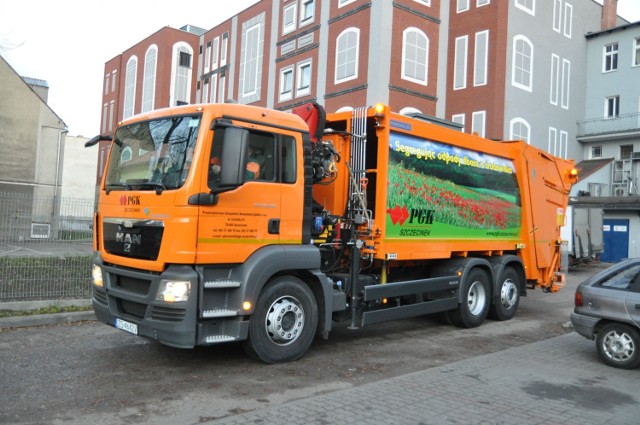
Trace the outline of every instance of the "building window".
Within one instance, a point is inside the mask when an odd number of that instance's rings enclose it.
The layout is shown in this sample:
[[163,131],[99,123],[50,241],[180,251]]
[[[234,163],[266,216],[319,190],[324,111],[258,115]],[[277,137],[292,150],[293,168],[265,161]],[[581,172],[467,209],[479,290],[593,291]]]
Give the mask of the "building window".
[[490,31],[486,30],[475,34],[475,40],[474,74],[474,86],[482,86],[487,84],[488,66],[489,33]]
[[308,95],[311,91],[312,64],[310,60],[299,63],[297,66],[297,74],[296,97]]
[[218,68],[218,60],[220,37],[215,37],[213,41],[212,50],[212,62],[211,69],[214,70]]
[[189,103],[191,99],[191,90],[190,92],[192,74],[191,69],[192,47],[182,41],[174,45],[173,52],[174,52],[172,60],[173,66],[173,79],[170,96],[170,106],[180,105]]
[[465,114],[453,114],[451,120],[452,121],[461,125],[462,126],[461,131],[464,132],[465,130]]
[[550,103],[557,106],[559,101],[560,74],[560,57],[552,53],[551,62],[550,89]]
[[559,149],[557,155],[558,156],[566,159],[567,155],[568,145],[568,132],[566,131],[560,131],[560,138]]
[[110,74],[108,74],[105,76],[104,91],[104,95],[107,95],[109,92]]
[[456,10],[458,14],[459,13],[469,10],[470,6],[470,0],[457,0],[457,6]]
[[561,31],[562,15],[562,0],[554,0],[553,15],[553,30],[559,33]]
[[471,130],[472,134],[476,134],[481,137],[485,137],[486,111],[478,111],[472,113],[472,126]]
[[454,74],[453,89],[457,90],[466,88],[467,68],[467,59],[468,39],[467,35],[455,39],[455,47]]
[[617,70],[618,64],[618,42],[607,45],[605,45],[603,53],[604,54],[603,63],[603,72],[608,72]]
[[602,158],[602,146],[600,145],[596,145],[598,146],[592,146],[591,149],[591,153],[590,158],[594,159],[601,158]]
[[114,70],[111,75],[111,91],[114,92],[115,92],[116,88],[117,78],[117,70]]
[[513,118],[510,123],[510,139],[515,140],[522,140],[529,144],[530,144],[530,126],[528,122],[522,118]]
[[557,142],[557,129],[552,127],[549,128],[548,147],[547,152],[554,155],[556,154]]
[[101,131],[102,134],[106,133],[107,127],[107,126],[108,104],[106,102],[103,106],[102,120]]
[[226,82],[226,78],[224,75],[220,76],[220,80],[218,96],[218,102],[220,103],[224,103],[225,101]]
[[155,45],[150,46],[145,55],[145,62],[142,92],[142,112],[150,111],[154,109],[155,87],[156,77],[157,51],[157,46]]
[[426,86],[428,82],[428,59],[429,41],[427,36],[420,30],[416,28],[408,28],[403,33],[402,71],[402,78],[406,80],[414,82]]
[[426,6],[431,6],[431,0],[413,0],[416,2]]
[[210,102],[214,102],[216,101],[217,89],[217,80],[218,76],[219,75],[215,74],[211,76],[210,83],[210,97],[209,95]]
[[314,22],[315,10],[315,0],[302,0],[301,4],[300,15],[300,26],[307,25]]
[[633,154],[633,145],[621,145],[620,148],[620,159],[622,160],[627,159],[631,159]]
[[619,100],[620,100],[619,96],[613,96],[605,98],[605,118],[614,118],[619,116]]
[[294,70],[293,66],[288,66],[290,67],[285,68],[280,71],[280,87],[279,100],[280,102],[285,101],[292,99],[293,95],[293,88]]
[[211,41],[208,41],[206,46],[204,62],[204,71],[205,73],[209,72],[211,63],[211,59],[212,45]]
[[532,91],[533,52],[533,46],[527,37],[519,35],[514,37],[513,46],[512,85],[527,91]]
[[282,31],[283,35],[292,32],[296,30],[297,3],[298,2],[294,2],[284,7],[283,12],[283,27]]
[[359,35],[360,31],[356,28],[348,28],[341,33],[337,38],[336,43],[336,59],[335,82],[336,84],[358,78],[358,65]]
[[338,0],[338,6],[339,8],[351,3],[355,2],[357,0]]
[[476,0],[476,7],[480,7],[485,6],[490,4],[490,0]]
[[246,104],[261,100],[262,65],[263,61],[264,31],[264,24],[265,12],[242,24],[241,52],[238,102]]
[[534,16],[535,16],[535,0],[516,0],[515,2],[515,6],[520,9]]
[[114,125],[115,101],[111,99],[109,106],[109,114],[108,131],[113,131]]
[[561,107],[565,109],[569,109],[570,90],[571,74],[571,64],[569,60],[563,58],[562,65],[562,76],[561,99]]
[[183,51],[179,51],[179,66],[189,68],[191,68],[191,57],[192,57],[191,53]]
[[640,66],[640,37],[634,39],[633,60],[633,66]]
[[128,60],[126,67],[125,88],[123,107],[123,118],[125,119],[130,117],[134,115],[134,107],[136,87],[137,67],[137,58],[134,56]]
[[226,65],[227,61],[227,57],[228,39],[229,35],[226,31],[222,36],[221,44],[220,65],[221,67]]
[[571,38],[572,34],[572,23],[573,7],[571,4],[567,3],[565,5],[564,26],[564,35],[569,38]]

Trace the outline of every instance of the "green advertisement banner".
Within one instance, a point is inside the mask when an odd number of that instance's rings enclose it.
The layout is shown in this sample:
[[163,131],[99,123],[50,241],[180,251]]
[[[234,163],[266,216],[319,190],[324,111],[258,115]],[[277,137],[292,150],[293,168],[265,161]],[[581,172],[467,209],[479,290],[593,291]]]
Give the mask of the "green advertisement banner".
[[460,239],[504,240],[519,238],[521,225],[521,211],[520,196],[513,164],[510,160],[479,152],[394,132],[390,135],[389,167],[386,224],[386,237],[393,239]]

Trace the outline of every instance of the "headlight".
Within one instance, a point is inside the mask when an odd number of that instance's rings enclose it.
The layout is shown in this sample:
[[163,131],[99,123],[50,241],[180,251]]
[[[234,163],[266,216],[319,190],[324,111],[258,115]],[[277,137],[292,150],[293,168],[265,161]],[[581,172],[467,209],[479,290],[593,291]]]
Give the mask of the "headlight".
[[104,287],[102,272],[100,267],[96,265],[92,265],[92,280],[94,285],[98,287]]
[[161,280],[159,290],[156,299],[167,302],[178,302],[187,301],[190,293],[190,286],[191,286],[189,281],[181,281]]

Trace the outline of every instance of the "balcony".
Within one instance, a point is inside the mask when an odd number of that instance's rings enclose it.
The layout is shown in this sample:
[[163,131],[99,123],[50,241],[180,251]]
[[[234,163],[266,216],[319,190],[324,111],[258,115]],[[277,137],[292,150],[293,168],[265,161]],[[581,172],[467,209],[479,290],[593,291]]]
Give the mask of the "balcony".
[[578,122],[577,139],[601,140],[611,138],[640,137],[640,113],[632,113],[610,118],[596,118]]

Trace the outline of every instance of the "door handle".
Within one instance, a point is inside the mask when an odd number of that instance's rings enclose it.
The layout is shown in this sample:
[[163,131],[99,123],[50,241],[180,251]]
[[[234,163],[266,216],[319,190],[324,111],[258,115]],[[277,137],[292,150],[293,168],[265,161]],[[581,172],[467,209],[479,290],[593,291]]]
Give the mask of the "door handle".
[[268,227],[268,233],[271,234],[279,234],[280,219],[274,218],[270,219],[269,218]]

